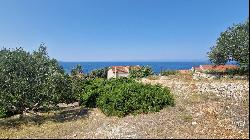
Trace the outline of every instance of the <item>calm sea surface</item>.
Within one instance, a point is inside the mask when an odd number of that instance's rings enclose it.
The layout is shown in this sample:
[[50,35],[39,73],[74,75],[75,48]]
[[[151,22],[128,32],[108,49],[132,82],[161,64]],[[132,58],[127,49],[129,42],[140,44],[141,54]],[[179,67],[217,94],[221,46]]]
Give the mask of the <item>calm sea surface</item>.
[[78,63],[79,64],[83,67],[84,71],[84,73],[88,73],[93,70],[111,66],[124,66],[135,65],[144,66],[148,65],[152,67],[152,68],[155,73],[160,73],[161,70],[175,70],[190,69],[194,66],[197,66],[205,64],[209,64],[209,62],[59,62],[59,63],[64,69],[67,73],[70,73],[71,69],[75,67]]

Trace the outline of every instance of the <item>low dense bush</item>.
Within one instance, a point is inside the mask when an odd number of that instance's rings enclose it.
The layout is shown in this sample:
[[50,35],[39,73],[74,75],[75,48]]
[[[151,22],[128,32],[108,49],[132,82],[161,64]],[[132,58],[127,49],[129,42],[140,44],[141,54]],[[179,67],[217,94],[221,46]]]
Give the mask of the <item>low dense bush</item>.
[[220,75],[224,73],[223,72],[215,70],[207,70],[205,71],[204,72],[204,73],[209,74],[216,74]]
[[130,68],[129,73],[129,77],[132,78],[143,78],[148,76],[153,75],[153,71],[151,67],[147,66],[143,66],[139,68],[138,69],[133,67]]
[[106,81],[104,79],[100,78],[95,78],[97,79],[91,79],[84,81],[83,88],[82,86],[83,90],[83,91],[81,95],[81,104],[82,104],[88,107],[96,107],[97,103],[96,105],[97,98],[102,94],[100,93],[106,92],[105,88],[108,86],[105,87]]
[[111,116],[115,115],[116,116],[124,116],[131,113],[134,114],[141,113],[145,113],[158,111],[164,107],[168,105],[174,105],[174,101],[173,97],[168,88],[164,88],[158,85],[152,85],[139,83],[132,79],[124,78],[119,78],[117,79],[106,80],[100,79],[94,79],[89,81],[85,83],[84,90],[81,97],[82,103],[89,107],[99,107],[106,115]]
[[161,74],[163,76],[175,75],[179,74],[179,72],[175,70],[164,70],[166,71],[162,71]]
[[107,79],[107,77],[108,69],[110,68],[106,67],[105,68],[99,69],[94,70],[89,73],[87,77],[90,78],[102,78]]
[[71,91],[71,83],[69,75],[65,74],[63,69],[58,63],[55,59],[50,59],[46,51],[46,47],[43,45],[41,45],[38,50],[31,53],[25,51],[21,48],[19,48],[12,50],[4,48],[0,50],[0,101],[0,114],[19,113],[28,110],[36,110],[40,108],[44,108],[55,105],[60,102],[71,102],[74,97]]
[[223,71],[222,74],[227,75],[231,75],[231,76],[240,74],[240,70],[238,69],[226,69],[224,73]]

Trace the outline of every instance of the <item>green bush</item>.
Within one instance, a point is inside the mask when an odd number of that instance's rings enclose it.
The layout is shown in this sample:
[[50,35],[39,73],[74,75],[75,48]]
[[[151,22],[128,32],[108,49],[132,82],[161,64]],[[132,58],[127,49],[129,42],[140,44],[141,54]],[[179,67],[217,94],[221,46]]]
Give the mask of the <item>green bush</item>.
[[237,72],[239,72],[236,74],[240,75],[244,75],[248,77],[249,77],[249,65],[245,66],[240,66],[240,67]]
[[162,71],[161,74],[163,76],[175,75],[179,74],[179,72],[175,70],[164,70],[166,71]]
[[168,88],[164,88],[159,85],[152,85],[139,83],[132,79],[124,78],[120,78],[116,79],[106,80],[101,79],[97,79],[89,81],[84,87],[84,91],[82,95],[83,104],[84,104],[90,107],[99,107],[103,113],[109,116],[124,116],[131,113],[134,114],[141,113],[145,113],[158,111],[164,107],[168,105],[174,105],[174,101],[173,97]]
[[239,69],[226,69],[224,73],[227,75],[233,75],[231,76],[239,74]]
[[84,81],[86,80],[84,74],[83,75],[83,70],[81,65],[77,65],[76,67],[71,70],[70,79],[71,83],[70,87],[71,85],[71,93],[72,93],[70,98],[71,98],[72,101],[79,101],[80,97],[81,92],[82,94],[83,87],[82,89]]
[[85,81],[82,87],[83,93],[81,95],[81,104],[85,105],[87,107],[96,107],[96,103],[97,99],[103,91],[104,93],[105,91],[105,80],[100,78],[96,78],[98,79],[92,79]]
[[89,73],[87,77],[90,78],[102,78],[107,79],[107,73],[109,68],[108,67],[104,67],[106,68],[98,69],[94,70]]
[[216,70],[211,69],[213,70],[208,70],[204,71],[204,73],[209,74],[213,74],[222,75],[223,73],[223,72]]
[[84,81],[87,80],[82,77],[75,76],[71,76],[69,80],[70,80],[71,85],[68,86],[71,86],[71,93],[73,94],[70,94],[69,98],[71,102],[79,101],[81,93],[82,93],[83,89]]
[[132,78],[143,78],[149,76],[153,74],[153,71],[151,67],[147,66],[142,66],[141,68],[137,69],[133,67],[130,68],[129,73],[129,77]]
[[0,118],[2,118],[6,116],[7,114],[6,115],[7,111],[4,109],[6,108],[0,107]]
[[69,75],[65,74],[62,67],[58,63],[55,59],[50,59],[46,51],[46,47],[42,44],[37,51],[30,53],[25,51],[21,48],[19,48],[12,50],[4,48],[0,50],[0,101],[0,105],[5,111],[15,113],[21,113],[26,110],[35,110],[40,108],[44,108],[55,105],[60,102],[71,102],[73,95],[72,97]]

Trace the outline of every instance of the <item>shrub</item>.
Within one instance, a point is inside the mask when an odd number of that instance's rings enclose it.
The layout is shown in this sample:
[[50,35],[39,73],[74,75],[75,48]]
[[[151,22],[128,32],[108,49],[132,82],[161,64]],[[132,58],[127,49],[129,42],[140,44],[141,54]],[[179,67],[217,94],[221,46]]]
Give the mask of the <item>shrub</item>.
[[245,76],[249,77],[249,64],[244,64],[246,63],[242,64],[241,63],[239,70],[239,75],[247,75]]
[[142,66],[141,68],[137,69],[136,69],[132,67],[130,68],[129,73],[129,77],[132,78],[143,78],[153,74],[153,71],[151,67],[147,66]]
[[91,71],[88,75],[88,78],[102,78],[106,79],[107,77],[108,67],[106,67],[104,68]]
[[166,71],[162,71],[161,74],[163,76],[175,75],[179,74],[179,72],[175,70],[164,70]]
[[226,69],[224,73],[228,75],[232,75],[231,76],[239,74],[239,69]]
[[0,107],[0,118],[2,118],[6,116],[7,114],[6,115],[7,111],[4,109],[6,108]]
[[105,91],[105,83],[104,79],[96,78],[98,79],[90,79],[84,82],[83,87],[82,85],[83,91],[83,93],[81,95],[81,104],[82,104],[88,107],[96,107],[96,103],[97,99],[103,91],[104,93]]
[[74,76],[83,77],[83,70],[81,65],[77,65],[76,67],[71,70],[71,76]]
[[211,69],[213,70],[208,70],[204,71],[204,73],[209,74],[213,74],[222,75],[223,73],[223,72],[216,70]]
[[79,101],[81,93],[82,93],[83,89],[84,81],[87,80],[83,78],[85,77],[71,76],[69,80],[70,80],[70,85],[68,86],[71,86],[71,93],[73,94],[70,94],[69,98],[71,102],[78,101]]
[[101,109],[103,113],[109,116],[124,116],[131,113],[134,114],[141,113],[145,113],[158,111],[164,107],[168,105],[174,105],[174,101],[173,97],[168,88],[164,88],[159,85],[148,85],[150,84],[145,85],[141,83],[139,83],[132,79],[124,78],[117,78],[119,79],[104,80],[96,79],[89,82],[84,88],[85,89],[81,97],[82,97],[83,103],[88,106],[93,107],[97,106]]
[[46,51],[46,47],[42,44],[37,51],[35,51],[32,53],[27,52],[20,48],[13,50],[3,48],[0,52],[0,101],[0,105],[5,111],[15,113],[21,113],[26,110],[45,108],[50,106],[55,105],[60,102],[71,102],[71,95],[72,97],[69,75],[66,75],[63,70],[55,59],[50,59]]
[[83,89],[82,89],[84,81],[86,80],[84,76],[82,67],[81,65],[77,65],[76,67],[71,70],[70,78],[71,86],[70,84],[71,88],[71,92],[72,92],[71,96],[71,100],[74,101],[78,101],[80,98],[80,94],[81,94]]

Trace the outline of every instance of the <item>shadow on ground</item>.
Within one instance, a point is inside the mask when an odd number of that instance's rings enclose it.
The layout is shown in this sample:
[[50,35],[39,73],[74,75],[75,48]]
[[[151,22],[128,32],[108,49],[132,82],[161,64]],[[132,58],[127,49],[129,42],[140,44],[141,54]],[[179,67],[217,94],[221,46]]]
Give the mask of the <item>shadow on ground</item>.
[[63,122],[76,120],[82,118],[88,117],[89,111],[89,109],[80,107],[75,107],[71,108],[66,108],[58,109],[60,110],[55,112],[41,113],[35,113],[21,114],[13,116],[9,118],[1,119],[0,122],[0,128],[18,128],[22,125],[26,124],[31,124],[40,125],[46,122],[51,121],[61,123]]

